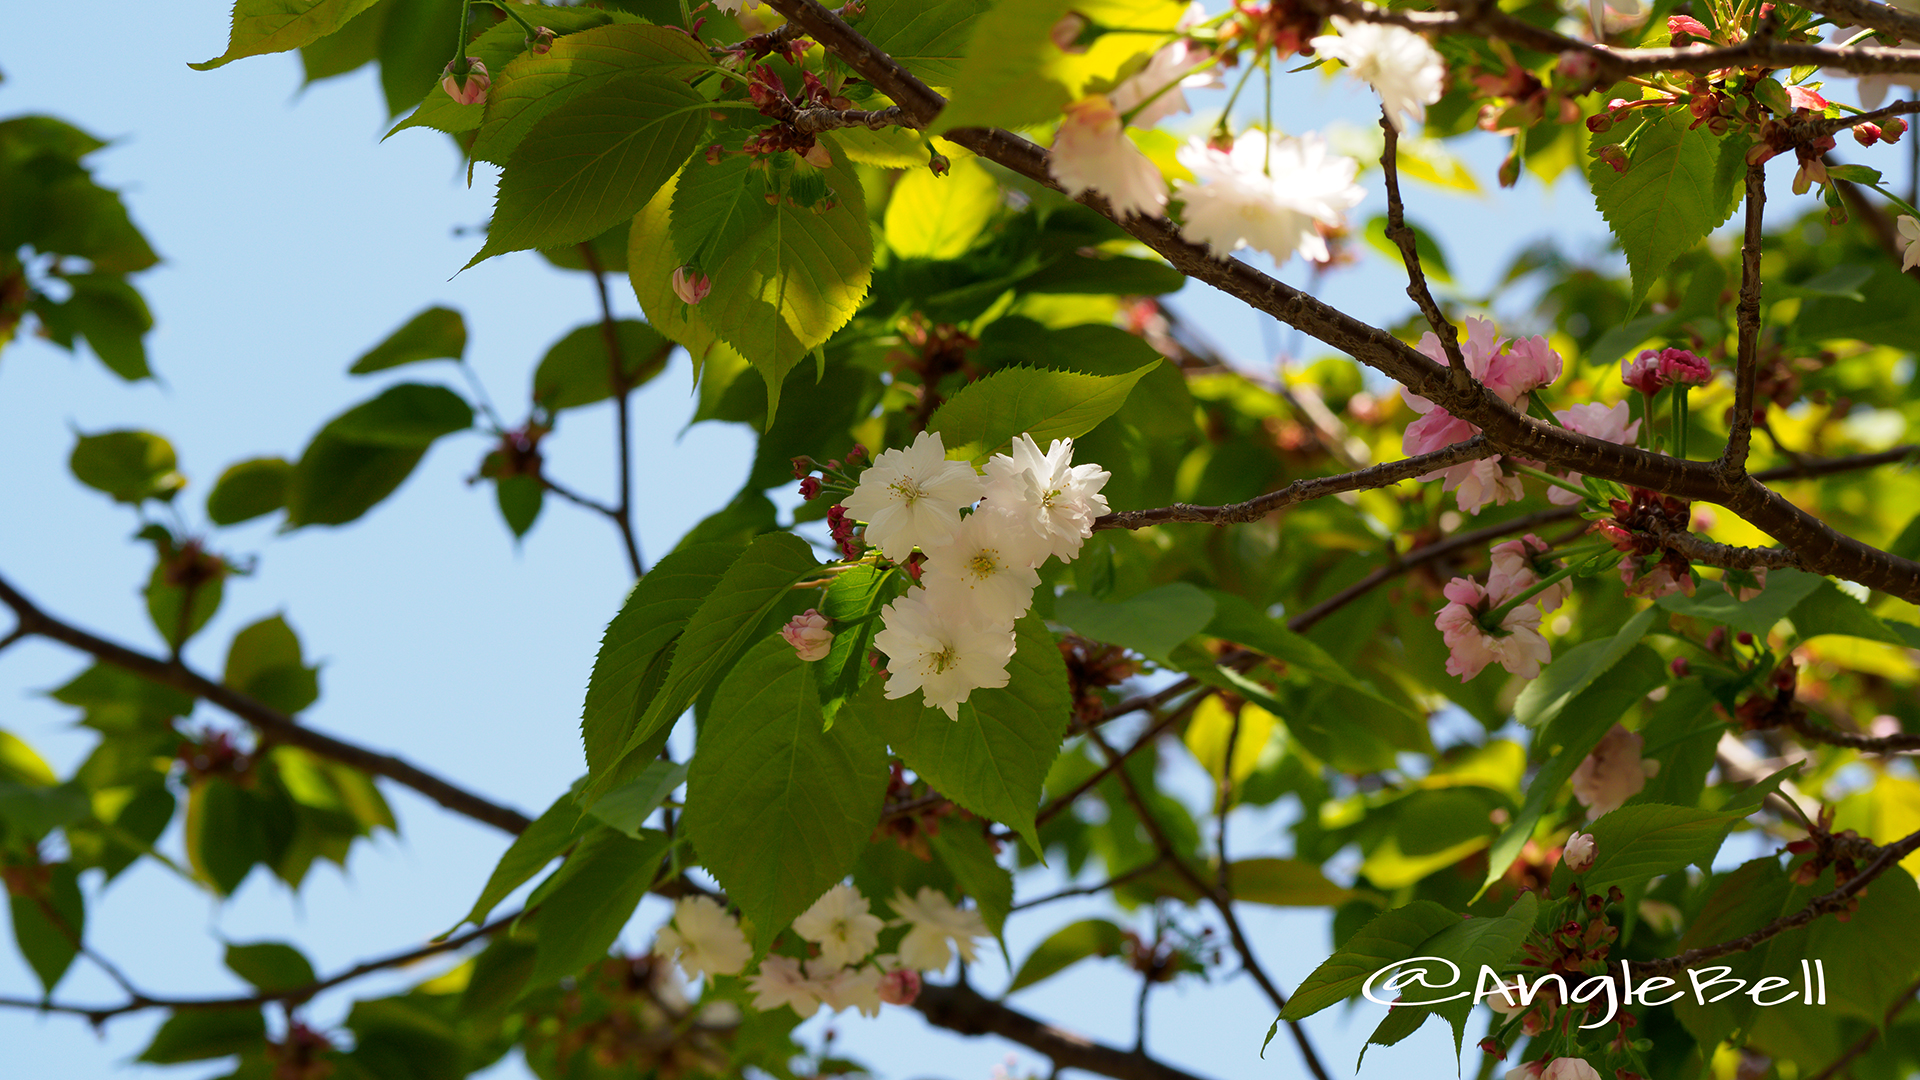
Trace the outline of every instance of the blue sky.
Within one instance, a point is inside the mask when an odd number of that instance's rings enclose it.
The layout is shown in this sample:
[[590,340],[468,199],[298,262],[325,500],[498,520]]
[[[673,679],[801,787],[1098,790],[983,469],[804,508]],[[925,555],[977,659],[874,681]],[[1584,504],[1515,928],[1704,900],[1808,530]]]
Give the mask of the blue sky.
[[[589,281],[522,253],[455,275],[478,242],[454,233],[487,220],[493,177],[483,169],[469,190],[452,144],[432,132],[407,131],[382,144],[384,112],[370,71],[300,90],[297,59],[269,56],[198,74],[185,65],[222,51],[226,5],[30,5],[10,12],[0,116],[51,112],[115,143],[92,160],[101,180],[120,189],[165,263],[138,280],[158,321],[148,345],[160,382],[127,387],[97,365],[28,338],[0,355],[0,429],[8,432],[0,572],[53,612],[139,648],[157,649],[138,591],[150,568],[150,549],[130,541],[135,519],[66,474],[72,432],[143,426],[172,438],[192,483],[181,503],[196,524],[210,483],[228,463],[260,454],[294,455],[323,421],[395,379],[347,377],[350,361],[423,306],[443,302],[467,314],[470,363],[509,418],[523,415],[532,368],[549,344],[597,315]],[[466,485],[487,445],[471,436],[444,440],[397,496],[354,526],[278,535],[264,522],[219,533],[219,549],[259,557],[259,573],[230,583],[222,612],[186,652],[196,666],[217,671],[235,629],[282,611],[323,665],[323,699],[303,717],[315,727],[410,759],[513,806],[537,813],[583,770],[575,725],[598,636],[629,583],[615,536],[603,520],[554,502],[519,549],[501,526],[488,489]],[[258,874],[223,905],[145,863],[90,900],[89,939],[154,994],[220,994],[242,989],[220,964],[218,939],[294,941],[326,972],[419,943],[452,923],[477,893],[507,838],[390,787],[402,834],[357,847],[347,873],[318,868],[298,896]],[[745,428],[709,424],[689,429],[691,372],[681,358],[635,397],[633,444],[643,552],[653,558],[739,486],[753,449]],[[1438,229],[1460,278],[1482,290],[1517,248],[1553,228],[1572,246],[1597,249],[1605,234],[1583,186],[1569,180],[1548,191],[1529,179],[1516,192],[1474,200],[1411,188],[1412,216]],[[1298,1074],[1283,1038],[1262,1064],[1254,1055],[1272,1012],[1247,979],[1181,985],[1157,993],[1148,1048],[1204,1075]],[[160,1018],[156,1013],[114,1022],[100,1038],[75,1019],[0,1011],[0,1046],[18,1075],[212,1077],[219,1063],[157,1070],[128,1065]],[[838,1047],[891,1077],[980,1079],[1015,1046],[932,1033],[911,1011],[891,1010],[879,1021],[837,1021]],[[0,655],[0,726],[27,738],[65,773],[91,742],[44,693],[84,666],[67,649],[32,640]],[[1134,982],[1115,965],[1088,964],[1016,999],[1031,1012],[1108,1041],[1131,1045]],[[589,494],[612,490],[609,408],[572,411],[544,447],[551,475]],[[1278,982],[1295,987],[1327,951],[1326,916],[1248,908],[1247,929]],[[1328,280],[1322,296],[1366,319],[1396,321],[1410,311],[1398,269],[1370,256]],[[1173,302],[1245,363],[1261,363],[1273,335],[1261,316],[1192,286]],[[1283,87],[1281,105],[1295,131],[1338,117],[1365,125],[1376,106],[1351,83],[1302,74]],[[1336,1009],[1310,1022],[1326,1059],[1344,1074],[1377,1016]],[[1370,1056],[1370,1074],[1430,1073],[1451,1042],[1438,1028]],[[1013,956],[1096,905],[1065,903],[1009,924]],[[1234,820],[1243,855],[1284,853],[1280,818],[1263,812]],[[113,1002],[114,987],[82,962],[60,988],[63,1000]],[[0,995],[38,992],[10,945],[0,947]],[[1505,146],[1480,137],[1465,152],[1486,183]],[[626,932],[628,947],[643,945],[665,910],[650,900]],[[356,982],[361,997],[399,988],[437,969]],[[323,1025],[342,1018],[352,993],[322,996],[311,1011]],[[1047,893],[1060,883],[1045,870],[1020,880],[1021,895]],[[1005,971],[988,961],[974,975],[986,987],[1004,986]],[[397,376],[455,381],[451,365]],[[613,289],[622,314],[639,315],[622,280]],[[511,1058],[489,1077],[529,1075]]]

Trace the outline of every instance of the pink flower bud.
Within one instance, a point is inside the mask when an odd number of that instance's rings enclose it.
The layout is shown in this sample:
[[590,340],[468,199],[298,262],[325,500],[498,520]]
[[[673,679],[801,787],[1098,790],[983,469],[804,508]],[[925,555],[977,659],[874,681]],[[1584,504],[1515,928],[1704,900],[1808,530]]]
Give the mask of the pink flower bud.
[[529,50],[535,55],[545,55],[551,50],[556,34],[552,29],[545,27],[535,27],[534,35],[528,42]]
[[1690,665],[1685,657],[1675,657],[1669,664],[1670,671],[1675,678],[1687,678],[1690,673]]
[[1878,125],[1869,122],[1859,124],[1853,127],[1852,132],[1857,142],[1864,147],[1869,147],[1882,140],[1883,136],[1882,130]]
[[1064,52],[1078,54],[1086,53],[1089,47],[1082,40],[1090,26],[1089,20],[1077,12],[1068,12],[1055,23],[1049,32],[1050,39],[1055,46]]
[[1658,363],[1659,376],[1666,385],[1684,384],[1689,385],[1703,385],[1711,380],[1711,369],[1708,362],[1688,350],[1670,348],[1660,351]]
[[1668,18],[1667,23],[1670,35],[1677,44],[1684,44],[1683,36],[1690,36],[1705,41],[1710,41],[1712,36],[1711,31],[1700,21],[1690,16],[1682,15],[1675,15]]
[[1563,849],[1562,861],[1570,872],[1578,874],[1590,869],[1594,862],[1596,853],[1594,836],[1576,831],[1569,839]]
[[1643,350],[1633,361],[1622,360],[1622,378],[1624,383],[1631,388],[1644,394],[1655,394],[1663,385],[1659,369],[1660,352],[1654,350]]
[[1595,155],[1598,159],[1614,169],[1618,173],[1623,174],[1628,171],[1629,163],[1623,150],[1617,145],[1606,145],[1596,150]]
[[700,304],[711,292],[711,281],[708,276],[700,273],[690,266],[682,266],[674,270],[672,277],[672,289],[683,302],[692,305]]
[[916,1000],[921,988],[921,977],[916,971],[904,967],[888,972],[882,976],[878,990],[878,996],[883,1002],[896,1005],[910,1005]]
[[485,66],[477,57],[466,57],[470,70],[463,76],[456,76],[453,71],[453,62],[449,62],[443,70],[442,89],[458,103],[469,105],[484,101],[491,82]]
[[811,475],[802,479],[799,486],[799,491],[805,500],[810,501],[819,495],[822,487],[820,479]]
[[1505,1060],[1506,1052],[1501,1046],[1498,1040],[1491,1036],[1482,1039],[1478,1045],[1482,1052],[1499,1060]]
[[1907,122],[1903,119],[1896,117],[1888,119],[1882,127],[1882,141],[1890,145],[1897,143],[1908,128]]
[[1589,131],[1597,134],[1607,132],[1615,125],[1615,121],[1610,114],[1602,112],[1586,119],[1586,125]]
[[829,622],[814,609],[809,609],[803,614],[796,616],[783,626],[780,632],[783,639],[793,647],[801,660],[811,662],[826,658],[830,651],[834,635],[826,629]]
[[1601,1080],[1599,1072],[1583,1058],[1557,1057],[1552,1060],[1541,1075],[1541,1080]]

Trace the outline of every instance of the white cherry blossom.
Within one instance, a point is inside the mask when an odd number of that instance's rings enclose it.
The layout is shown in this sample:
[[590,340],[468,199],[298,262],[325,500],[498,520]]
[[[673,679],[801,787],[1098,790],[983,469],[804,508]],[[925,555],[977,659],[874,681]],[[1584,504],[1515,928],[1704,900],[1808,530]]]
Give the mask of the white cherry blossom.
[[1902,272],[1907,272],[1920,265],[1920,219],[1907,215],[1900,215],[1897,220],[1897,229],[1899,241],[1903,248]]
[[829,1009],[837,1011],[847,1008],[856,1008],[867,1017],[878,1016],[882,1002],[880,990],[883,973],[876,966],[840,967],[826,963],[824,957],[808,961],[806,966],[809,982]]
[[1107,500],[1099,493],[1112,475],[1096,464],[1073,465],[1073,440],[1053,440],[1044,455],[1031,437],[1024,434],[1012,441],[1011,454],[997,455],[988,460],[984,507],[1026,523],[1042,542],[1036,566],[1049,554],[1070,562],[1092,532],[1092,522],[1109,511]]
[[1183,236],[1211,247],[1215,256],[1224,260],[1234,251],[1251,247],[1284,262],[1296,251],[1309,260],[1325,262],[1331,255],[1315,224],[1342,227],[1345,212],[1362,202],[1365,192],[1353,182],[1359,167],[1354,159],[1329,155],[1325,141],[1315,133],[1295,138],[1249,131],[1237,138],[1229,152],[1195,141],[1179,150],[1177,159],[1205,183],[1181,183],[1181,198],[1185,201]]
[[980,625],[953,597],[930,597],[926,590],[917,588],[882,608],[883,629],[874,636],[874,645],[889,658],[885,697],[896,700],[920,689],[926,706],[941,709],[957,721],[959,707],[974,689],[1006,686],[1009,680],[1007,665],[1016,644],[1010,627]]
[[982,494],[983,482],[969,463],[948,461],[940,434],[922,431],[910,447],[883,451],[861,476],[855,491],[842,502],[850,515],[867,523],[865,539],[893,561],[904,562],[916,546],[929,546],[947,541],[960,526],[959,510],[974,503]]
[[936,889],[922,886],[913,899],[898,891],[892,902],[893,908],[911,928],[899,945],[899,958],[901,966],[926,971],[943,971],[956,951],[964,961],[973,962],[976,957],[975,940],[990,934],[978,911],[957,908],[945,894]]
[[[1190,110],[1182,89],[1186,86],[1215,85],[1220,80],[1214,75],[1191,76],[1193,69],[1208,60],[1212,53],[1190,40],[1183,37],[1157,51],[1144,68],[1120,83],[1107,96],[1113,109],[1123,115],[1146,102],[1130,123],[1140,129],[1150,128],[1166,117]],[[1153,96],[1166,87],[1158,97]]]
[[660,929],[656,934],[654,952],[670,957],[677,955],[679,966],[691,979],[700,975],[737,975],[751,959],[752,950],[736,920],[711,898],[696,895],[682,898],[676,902],[672,925]]
[[770,955],[761,961],[759,972],[749,980],[749,988],[754,995],[753,1004],[757,1010],[768,1011],[787,1004],[803,1019],[813,1016],[822,1002],[821,988],[805,975],[798,961],[784,956]]
[[1443,94],[1446,70],[1443,60],[1424,37],[1412,30],[1383,23],[1353,22],[1335,14],[1330,20],[1339,34],[1312,37],[1311,44],[1319,55],[1339,60],[1378,91],[1388,117],[1398,130],[1405,131],[1408,120],[1424,123],[1426,106],[1438,101]]
[[813,903],[806,912],[793,921],[793,928],[802,938],[819,946],[819,961],[834,968],[860,962],[878,946],[878,934],[884,927],[884,921],[871,914],[868,901],[852,886],[842,883],[834,886]]
[[1049,158],[1049,172],[1071,196],[1090,190],[1101,192],[1118,215],[1158,216],[1167,202],[1168,187],[1158,168],[1126,137],[1119,111],[1105,95],[1094,94],[1067,106]]
[[951,542],[928,549],[922,580],[937,609],[953,602],[966,607],[982,625],[1010,625],[1029,610],[1040,577],[1033,568],[1049,554],[1044,540],[1030,524],[995,504],[968,515]]

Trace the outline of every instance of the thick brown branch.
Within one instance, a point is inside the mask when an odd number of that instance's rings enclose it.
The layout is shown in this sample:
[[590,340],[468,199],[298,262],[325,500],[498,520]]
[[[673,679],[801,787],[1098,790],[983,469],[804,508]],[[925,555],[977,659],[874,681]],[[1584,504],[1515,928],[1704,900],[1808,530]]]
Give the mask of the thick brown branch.
[[1461,374],[1468,374],[1465,360],[1459,345],[1457,329],[1444,315],[1431,293],[1420,260],[1415,232],[1406,224],[1397,168],[1397,149],[1399,130],[1392,117],[1383,111],[1380,123],[1384,136],[1381,160],[1388,203],[1386,235],[1399,249],[1409,280],[1406,291],[1439,339],[1450,368]]
[[1795,707],[1786,710],[1784,723],[1805,738],[1818,742],[1870,753],[1887,754],[1920,751],[1920,735],[1905,733],[1887,736],[1874,736],[1836,730],[1815,723],[1803,708]]
[[[1710,462],[1687,462],[1570,432],[1521,414],[1482,387],[1462,390],[1452,385],[1447,368],[1434,363],[1387,332],[1364,323],[1274,279],[1239,260],[1216,258],[1209,248],[1188,242],[1166,219],[1113,215],[1102,199],[1088,193],[1079,200],[1111,218],[1182,271],[1349,354],[1481,429],[1497,451],[1559,468],[1724,506],[1802,556],[1808,569],[1854,581],[1920,603],[1920,565],[1845,536],[1752,478],[1728,478]],[[815,0],[768,0],[924,124],[932,122],[946,102]],[[1002,130],[954,129],[946,137],[1039,183],[1053,186],[1045,150]],[[1400,12],[1391,21],[1414,15],[1459,23],[1460,14]],[[1831,50],[1816,49],[1805,62],[1825,63]],[[1902,61],[1920,72],[1920,51]],[[1635,50],[1634,56],[1670,53],[1674,50]],[[1741,46],[1719,52],[1733,55]]]
[[107,664],[203,699],[252,725],[266,741],[300,747],[314,754],[402,784],[422,794],[450,810],[517,835],[532,822],[521,813],[492,802],[399,759],[331,737],[301,725],[293,717],[205,677],[180,664],[164,661],[99,637],[61,621],[40,609],[0,578],[0,600],[14,611],[21,630],[64,643]]
[[920,128],[921,124],[898,105],[876,110],[840,110],[828,108],[807,108],[797,110],[789,123],[799,131],[808,135],[832,130],[856,127],[877,130],[888,127]]
[[1904,39],[1920,39],[1920,16],[1871,0],[1795,0],[1797,5],[1849,25],[1868,27],[1887,32]]
[[1717,567],[1746,570],[1792,568],[1801,568],[1802,562],[1794,552],[1776,548],[1742,548],[1715,542],[1682,530],[1672,530],[1656,525],[1652,531],[1662,544],[1684,555],[1690,562]]
[[[1762,285],[1760,273],[1765,199],[1765,174],[1763,164],[1748,166],[1745,184],[1746,213],[1742,250],[1742,278],[1737,309],[1738,331],[1733,412],[1727,445],[1715,467],[1729,483],[1744,478],[1754,420],[1754,401],[1758,372],[1758,355]],[[1672,392],[1685,393],[1684,386]]]
[[1139,1051],[1122,1051],[1046,1023],[1001,1003],[986,999],[964,983],[952,986],[925,984],[913,1006],[932,1024],[967,1036],[994,1035],[1016,1042],[1050,1058],[1057,1069],[1076,1069],[1124,1080],[1200,1080],[1195,1075],[1160,1062]]
[[1111,513],[1094,521],[1093,529],[1136,529],[1169,523],[1192,522],[1220,525],[1256,521],[1268,514],[1296,504],[1344,492],[1382,487],[1487,456],[1494,450],[1483,437],[1477,436],[1438,451],[1333,476],[1301,479],[1245,502],[1221,506],[1199,506],[1179,504],[1153,509]]

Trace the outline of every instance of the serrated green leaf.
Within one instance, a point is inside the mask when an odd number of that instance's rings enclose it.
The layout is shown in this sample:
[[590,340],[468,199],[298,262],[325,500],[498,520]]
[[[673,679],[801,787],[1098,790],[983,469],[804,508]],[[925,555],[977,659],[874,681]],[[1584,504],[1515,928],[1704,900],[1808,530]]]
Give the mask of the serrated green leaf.
[[1668,266],[1731,216],[1743,189],[1722,174],[1722,142],[1703,127],[1689,130],[1691,117],[1686,109],[1676,109],[1641,126],[1632,146],[1629,169],[1623,174],[1596,158],[1588,166],[1597,206],[1624,249],[1631,267],[1635,308]]
[[699,158],[689,163],[675,183],[670,214],[672,247],[679,263],[700,267],[715,267],[757,231],[771,223],[778,211],[766,203],[766,171],[753,168],[756,160],[746,155],[729,154],[713,164]]
[[1359,993],[1369,977],[1387,965],[1416,956],[1420,945],[1436,934],[1461,922],[1460,915],[1437,903],[1423,900],[1378,914],[1340,949],[1320,965],[1297,989],[1280,1015],[1283,1020],[1298,1021]]
[[404,383],[389,388],[376,397],[356,406],[329,422],[322,431],[325,435],[358,445],[399,449],[423,449],[439,438],[473,426],[473,410],[466,400],[445,387],[427,384]]
[[687,764],[656,760],[649,763],[639,776],[614,788],[585,809],[586,813],[601,822],[631,837],[640,838],[645,822],[660,806],[673,790],[685,782],[688,772]]
[[462,921],[480,926],[501,900],[532,877],[598,824],[597,820],[583,814],[572,794],[568,793],[559,798],[514,840],[497,864],[474,904]]
[[1087,919],[1070,924],[1046,938],[1031,951],[1016,972],[1007,990],[1009,995],[1052,976],[1084,959],[1119,955],[1125,944],[1125,934],[1119,926],[1105,919]]
[[1799,637],[1804,640],[1824,635],[1840,635],[1897,645],[1906,645],[1905,639],[1872,613],[1857,599],[1843,592],[1830,581],[1822,581],[1819,586],[1798,602],[1788,614]]
[[230,526],[271,513],[285,506],[294,468],[291,463],[276,457],[263,457],[238,462],[224,470],[207,498],[207,516],[215,525]]
[[688,776],[684,822],[707,867],[754,926],[762,949],[830,886],[850,873],[880,816],[888,775],[885,743],[867,716],[845,709],[831,730],[825,730],[811,668],[781,638],[770,635],[741,659],[732,678],[720,687],[707,714]]
[[467,266],[506,252],[587,241],[643,209],[692,153],[706,127],[709,102],[684,82],[649,71],[626,74],[569,100],[538,121],[522,140],[503,170],[488,240]]
[[622,22],[561,34],[543,56],[524,51],[497,72],[471,152],[474,159],[504,164],[537,122],[571,99],[595,90],[628,73],[643,71],[672,80],[686,81],[712,65],[712,59],[695,39],[673,27]]
[[869,660],[872,639],[879,627],[878,612],[896,592],[894,571],[882,571],[870,566],[858,566],[837,575],[825,594],[819,612],[833,623],[834,639],[828,656],[819,662],[815,676],[825,720],[830,725],[845,702],[858,692],[872,672]]
[[1665,610],[1725,625],[1732,629],[1764,636],[1802,600],[1821,586],[1826,580],[1820,576],[1790,569],[1780,569],[1769,573],[1767,585],[1760,595],[1749,601],[1740,601],[1721,588],[1711,587],[1698,590],[1693,598],[1677,592],[1661,598],[1657,604]]
[[1120,602],[1105,602],[1072,590],[1056,597],[1054,618],[1090,640],[1125,646],[1165,665],[1173,649],[1208,627],[1216,612],[1215,600],[1201,589],[1181,581],[1151,589]]
[[604,957],[660,872],[669,842],[664,834],[650,831],[637,840],[610,828],[593,831],[569,859],[566,878],[541,898],[537,921],[537,953],[528,985],[538,988],[573,974]]
[[944,795],[969,811],[1012,827],[1038,853],[1042,852],[1034,822],[1046,777],[1064,739],[1072,705],[1064,664],[1052,635],[1038,616],[1030,615],[1016,623],[1017,649],[1009,664],[1007,687],[974,690],[954,721],[941,711],[924,707],[917,693],[892,701],[883,699],[883,680],[871,680],[847,709],[881,717],[880,729],[908,767]]
[[1051,42],[1048,31],[1069,11],[1077,11],[1093,23],[1136,30],[1171,30],[1183,15],[1183,5],[1165,0],[1028,0],[1020,3],[999,3],[973,21],[964,58],[954,65],[950,80],[954,93],[931,130],[936,133],[959,127],[1028,127],[1057,118],[1063,106],[1083,96],[1090,85],[1110,84],[1130,61],[1159,47],[1164,39],[1155,33],[1107,33],[1080,54],[1066,54]]
[[1530,727],[1541,727],[1550,723],[1581,693],[1607,672],[1636,645],[1652,626],[1657,609],[1649,608],[1636,614],[1609,638],[1584,643],[1564,652],[1523,689],[1514,706],[1515,719]]
[[177,461],[171,444],[160,436],[146,431],[122,430],[79,436],[69,459],[70,470],[81,482],[111,496],[115,501],[136,504],[149,499],[168,501],[187,483],[177,469]]
[[1123,406],[1134,385],[1155,366],[1148,364],[1123,375],[1099,376],[1061,370],[1007,367],[967,385],[934,412],[926,428],[942,435],[950,458],[980,460],[1006,450],[1017,435],[1027,434],[1044,450],[1052,440],[1084,436]]
[[463,317],[457,310],[436,306],[423,310],[377,345],[359,357],[349,368],[349,374],[368,374],[415,362],[437,359],[462,360],[467,340],[467,333]]
[[941,828],[929,834],[928,841],[934,854],[948,869],[964,894],[972,898],[989,931],[997,938],[1003,934],[1004,923],[1011,910],[1013,895],[1012,874],[997,861],[993,847],[979,829],[955,823]]
[[[1533,929],[1539,900],[1532,892],[1523,892],[1505,914],[1493,918],[1478,917],[1456,922],[1421,943],[1416,950],[1418,956],[1439,958],[1455,965],[1455,970],[1434,964],[1430,984],[1438,988],[1448,983],[1450,970],[1460,971],[1462,984],[1477,977],[1483,967],[1502,970]],[[1457,1055],[1461,1048],[1464,1026],[1475,1005],[1471,997],[1424,1007],[1417,1004],[1397,1005],[1368,1040],[1370,1044],[1393,1045],[1419,1027],[1428,1014],[1438,1013],[1452,1025]],[[1422,994],[1419,989],[1412,989],[1409,996]]]
[[214,69],[240,58],[296,49],[325,37],[374,4],[375,0],[234,0],[229,46],[223,54],[213,59],[188,66],[201,71]]
[[856,29],[879,49],[932,86],[955,87],[960,64],[976,20],[992,6],[986,0],[869,0]]
[[950,260],[965,254],[1002,207],[999,183],[976,157],[953,160],[946,176],[938,176],[929,169],[909,170],[895,185],[883,220],[887,245],[900,257]]
[[[425,90],[424,98],[414,94],[420,105],[386,134],[386,139],[407,128],[422,127],[457,135],[481,128],[489,103],[462,104],[445,94],[436,83]],[[468,46],[467,53],[485,64],[496,82],[489,92],[489,100],[503,91],[501,76],[515,60],[529,54],[524,33],[518,24],[507,19],[481,33]],[[516,9],[526,18],[557,32],[556,47],[568,35],[606,24],[611,20],[635,21],[635,17],[622,12],[599,9],[528,4]],[[405,102],[395,102],[396,110]]]

